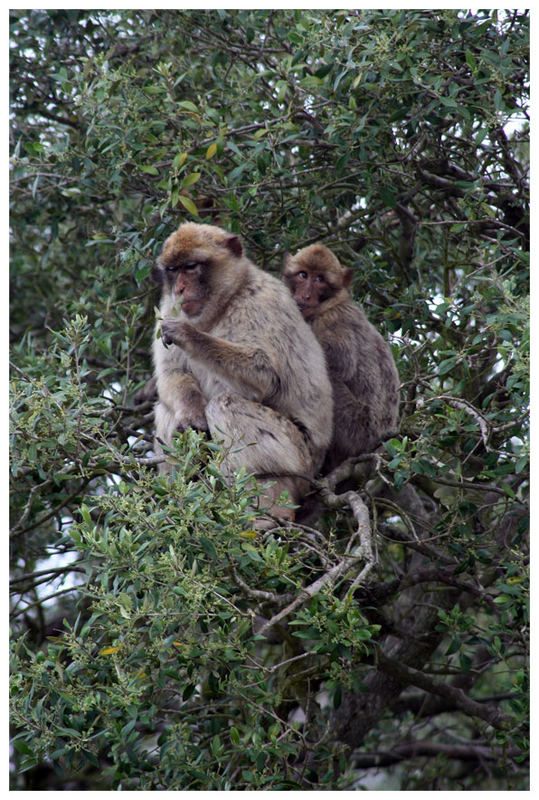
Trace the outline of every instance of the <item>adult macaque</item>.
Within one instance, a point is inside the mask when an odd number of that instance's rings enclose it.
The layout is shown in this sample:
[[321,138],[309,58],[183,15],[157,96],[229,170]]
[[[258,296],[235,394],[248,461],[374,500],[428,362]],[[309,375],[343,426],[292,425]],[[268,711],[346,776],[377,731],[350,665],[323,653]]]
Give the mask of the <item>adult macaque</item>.
[[166,240],[153,272],[162,287],[162,300],[153,351],[158,398],[155,408],[156,451],[163,453],[160,443],[170,445],[174,432],[191,427],[207,431],[226,446],[223,465],[226,475],[243,466],[249,473],[280,476],[268,491],[273,513],[290,517],[291,511],[274,503],[285,489],[296,505],[310,486],[301,476],[312,477],[319,470],[331,438],[332,412],[332,392],[321,347],[282,282],[257,268],[246,256],[239,238],[215,226],[185,223]]
[[351,299],[348,290],[353,272],[343,268],[334,254],[325,245],[315,244],[302,249],[295,256],[285,255],[283,277],[302,313],[305,320],[309,322],[324,351],[333,389],[334,405],[333,438],[325,459],[323,471],[328,472],[349,457],[372,451],[386,434],[395,429],[398,416],[398,403],[399,377],[390,348],[366,317],[364,313]]

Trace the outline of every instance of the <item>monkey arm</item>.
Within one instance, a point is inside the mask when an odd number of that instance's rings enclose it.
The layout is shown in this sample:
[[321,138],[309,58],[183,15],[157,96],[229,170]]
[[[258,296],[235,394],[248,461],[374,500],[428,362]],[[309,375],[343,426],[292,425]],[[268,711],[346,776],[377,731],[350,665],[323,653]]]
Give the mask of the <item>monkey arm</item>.
[[333,385],[337,383],[341,385],[350,392],[349,386],[359,369],[357,355],[357,348],[351,347],[348,341],[340,341],[338,345],[325,339],[321,342],[325,354],[329,377]]
[[332,380],[334,403],[334,421],[333,440],[340,449],[347,451],[366,452],[377,437],[372,407],[363,397],[355,395],[343,381]]
[[369,409],[367,404],[361,399],[355,396],[354,394],[344,381],[337,378],[332,378],[332,385],[333,389],[335,414],[336,418],[344,411],[346,415],[346,419],[359,425],[364,424],[369,414]]
[[185,320],[167,319],[162,322],[161,327],[163,342],[168,345],[172,343],[178,345],[192,358],[204,364],[221,376],[239,392],[243,394],[248,387],[251,398],[260,401],[274,395],[278,390],[280,383],[279,376],[272,363],[270,356],[262,348],[250,347],[225,340],[201,331]]
[[193,375],[178,369],[166,369],[157,378],[157,390],[159,402],[166,410],[174,429],[181,430],[191,427],[200,430],[208,430],[205,412],[206,402],[199,385]]
[[334,403],[334,416],[333,439],[326,458],[326,464],[331,468],[341,462],[345,458],[367,452],[371,452],[379,443],[381,437],[388,426],[383,424],[383,420],[380,416],[380,408],[374,403],[372,393],[356,396],[343,381],[332,380]]

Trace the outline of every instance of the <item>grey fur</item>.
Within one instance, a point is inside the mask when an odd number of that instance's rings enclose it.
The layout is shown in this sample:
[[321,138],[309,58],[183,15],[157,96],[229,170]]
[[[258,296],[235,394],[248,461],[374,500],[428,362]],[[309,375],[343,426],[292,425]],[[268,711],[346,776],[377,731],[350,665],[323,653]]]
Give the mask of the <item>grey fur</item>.
[[[287,290],[280,281],[259,269],[242,253],[237,238],[213,226],[186,223],[165,242],[158,268],[164,273],[161,316],[168,317],[174,304],[173,282],[163,265],[183,264],[188,258],[204,262],[204,279],[210,288],[205,302],[196,314],[187,315],[183,309],[177,318],[165,319],[161,326],[163,337],[155,339],[153,350],[158,399],[155,409],[157,452],[160,448],[159,440],[170,445],[174,431],[191,426],[209,431],[214,438],[224,440],[227,452],[223,469],[229,474],[241,466],[253,473],[301,474],[312,478],[319,469],[331,438],[332,418],[332,393],[322,349]],[[289,491],[293,502],[297,504],[309,486],[304,479],[279,478],[269,494],[274,501],[284,489]],[[233,249],[226,246],[233,237]],[[288,513],[274,506],[273,511]]]

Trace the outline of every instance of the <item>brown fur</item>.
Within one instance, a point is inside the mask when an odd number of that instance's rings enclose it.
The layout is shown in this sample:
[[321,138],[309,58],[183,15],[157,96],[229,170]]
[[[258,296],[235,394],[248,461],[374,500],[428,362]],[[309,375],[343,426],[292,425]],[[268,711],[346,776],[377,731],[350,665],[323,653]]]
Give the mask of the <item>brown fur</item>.
[[[158,398],[155,410],[157,452],[162,452],[159,442],[169,445],[174,431],[194,426],[225,442],[224,470],[228,474],[241,467],[252,473],[302,474],[312,478],[321,465],[331,437],[332,394],[322,349],[283,284],[254,265],[244,254],[240,239],[214,226],[185,223],[166,240],[154,273],[163,286],[161,306],[161,337],[154,340],[154,359]],[[270,493],[273,500],[288,489],[292,502],[297,503],[309,486],[305,479],[279,478]],[[179,316],[171,317],[177,297],[184,298]],[[288,512],[272,507],[282,515]]]
[[372,451],[386,434],[397,426],[399,377],[390,348],[359,307],[351,299],[348,290],[352,275],[352,271],[343,269],[335,255],[325,245],[315,244],[299,251],[294,257],[286,255],[283,278],[324,350],[333,389],[334,405],[333,437],[324,464],[324,472],[328,472],[349,457]]

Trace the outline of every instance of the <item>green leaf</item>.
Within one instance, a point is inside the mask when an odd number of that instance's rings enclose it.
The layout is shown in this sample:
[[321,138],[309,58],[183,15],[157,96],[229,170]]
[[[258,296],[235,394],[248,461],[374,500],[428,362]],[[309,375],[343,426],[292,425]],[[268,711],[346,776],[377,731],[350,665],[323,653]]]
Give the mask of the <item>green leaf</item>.
[[20,739],[13,739],[13,745],[18,752],[24,755],[29,755],[33,754],[33,750],[24,740]]
[[466,62],[474,74],[477,70],[477,62],[472,52],[468,49],[467,49],[465,53],[465,56]]
[[493,602],[497,604],[502,605],[512,603],[514,602],[514,598],[511,597],[506,594],[501,594],[496,597],[495,597]]
[[191,186],[197,182],[201,178],[201,173],[195,172],[196,173],[191,173],[184,177],[181,185],[183,189],[185,189]]
[[451,371],[457,364],[461,360],[457,357],[453,357],[446,359],[442,360],[438,366],[438,375],[445,375]]
[[190,101],[178,101],[177,106],[181,109],[192,112],[196,114],[199,114],[198,109],[196,105],[192,102]]
[[198,210],[194,202],[189,198],[179,194],[178,198],[182,205],[192,214],[197,217],[199,216]]
[[520,474],[524,469],[528,467],[529,462],[529,458],[527,455],[519,458],[516,463],[515,468],[515,474]]
[[174,170],[178,170],[184,163],[187,157],[187,152],[182,152],[184,153],[178,153],[174,158],[172,164]]

